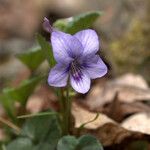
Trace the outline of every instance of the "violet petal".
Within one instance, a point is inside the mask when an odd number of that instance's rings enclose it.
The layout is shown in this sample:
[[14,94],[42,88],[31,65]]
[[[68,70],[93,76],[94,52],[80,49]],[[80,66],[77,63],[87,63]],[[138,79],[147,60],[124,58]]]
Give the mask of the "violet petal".
[[91,82],[90,78],[88,74],[85,70],[81,70],[82,74],[79,75],[79,77],[75,77],[74,75],[70,75],[70,79],[71,85],[75,91],[80,92],[78,93],[83,93],[83,94],[89,91]]
[[97,33],[93,30],[91,29],[85,29],[87,30],[83,30],[78,32],[74,35],[82,44],[84,49],[83,55],[94,54],[99,50],[99,41]]
[[50,86],[61,87],[62,87],[66,86],[69,74],[68,71],[68,66],[65,66],[61,64],[56,64],[51,70],[48,77],[48,82]]
[[[95,55],[95,62],[94,61],[94,59],[90,61],[89,59],[86,60],[84,66],[85,69],[88,73],[91,79],[99,78],[100,77],[104,76],[107,72],[108,71],[107,67],[100,57],[99,56],[98,61],[97,59],[97,55]],[[96,63],[95,64],[96,61],[98,62]]]
[[83,49],[82,45],[78,40],[78,39],[71,35],[60,31],[53,31],[51,37],[51,41],[53,49],[54,56],[57,62],[66,63],[68,63],[73,60],[73,58],[79,57],[83,53]]

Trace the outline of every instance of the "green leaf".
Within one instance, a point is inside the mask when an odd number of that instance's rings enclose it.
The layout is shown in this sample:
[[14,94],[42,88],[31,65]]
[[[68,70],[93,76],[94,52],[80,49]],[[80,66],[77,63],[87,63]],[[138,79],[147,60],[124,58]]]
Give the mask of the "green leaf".
[[57,21],[54,23],[54,27],[55,27],[65,32],[72,34],[74,34],[79,31],[85,29],[90,28],[94,22],[102,13],[99,11],[92,11],[94,12],[90,12],[84,13],[80,15],[68,18],[69,19],[61,19]]
[[47,143],[46,142],[42,142],[44,143],[41,143],[35,146],[34,147],[32,150],[55,150],[56,145]]
[[44,52],[42,51],[40,47],[35,47],[37,48],[34,48],[30,50],[28,50],[28,51],[17,55],[17,58],[31,70],[33,71],[37,69],[42,62],[46,59]]
[[4,144],[0,144],[0,150],[7,150],[5,144],[3,143]]
[[[60,127],[58,123],[58,118],[55,116],[37,116],[39,117],[30,118],[27,120],[23,126],[20,136],[15,140],[9,144],[8,143],[7,150],[45,150],[56,150],[57,143],[59,139],[61,136],[61,132]],[[52,111],[49,111],[46,113],[50,112],[54,112]]]
[[38,34],[37,33],[37,37],[36,37],[38,42],[42,49],[44,53],[46,58],[47,58],[48,61],[50,66],[53,67],[56,63],[54,58],[52,49],[50,43],[46,41],[46,40],[42,35]]
[[60,139],[57,146],[57,150],[75,150],[78,143],[78,141],[75,137],[71,136],[64,136],[64,137]]
[[40,143],[37,145],[32,142],[31,139],[27,138],[26,138],[20,137],[22,138],[19,138],[10,143],[6,148],[6,150],[42,150],[40,149],[45,150],[55,150],[55,146],[45,142],[41,143]]
[[39,76],[40,77],[36,77],[31,79],[26,80],[19,86],[15,88],[7,88],[3,89],[3,92],[1,96],[0,94],[0,101],[5,109],[6,112],[9,117],[15,122],[17,121],[16,116],[16,112],[15,101],[21,102],[20,103],[24,106],[26,103],[28,98],[32,93],[34,90],[36,86],[43,77]]
[[28,98],[32,93],[34,90],[36,86],[42,78],[43,77],[34,77],[34,78],[26,80],[23,82],[22,83],[19,87],[15,88],[5,88],[3,91],[3,93],[7,96],[8,100],[13,101],[11,100],[17,101],[24,105],[25,105]]
[[69,22],[69,18],[67,19],[60,19],[55,21],[53,25],[56,29],[57,28],[62,31],[65,31],[65,29],[67,26]]
[[24,137],[20,138],[19,138],[15,140],[8,145],[6,149],[9,150],[32,150],[33,146],[32,141],[30,139],[26,138],[22,138]]
[[42,112],[38,113],[34,113],[32,114],[22,115],[17,117],[18,119],[27,118],[40,116],[53,115],[58,115],[58,113],[54,112]]
[[94,136],[88,135],[84,135],[79,138],[79,142],[76,148],[78,150],[103,150],[103,148],[101,144],[99,142]]
[[56,145],[57,142],[61,135],[61,131],[59,126],[57,117],[55,116],[37,116],[39,117],[34,117],[27,120],[27,121],[23,127],[22,131],[21,136],[25,136],[30,138],[35,143],[47,142],[48,143],[52,145]]
[[4,94],[0,96],[0,100],[8,116],[14,121],[16,120],[16,116],[15,118],[16,114],[16,110],[14,105],[14,101],[10,100],[7,95],[4,95]]
[[103,148],[99,142],[96,138],[90,135],[85,135],[83,136],[82,136],[78,139],[74,138],[76,137],[70,136],[65,136],[60,139],[57,146],[57,150],[103,150]]

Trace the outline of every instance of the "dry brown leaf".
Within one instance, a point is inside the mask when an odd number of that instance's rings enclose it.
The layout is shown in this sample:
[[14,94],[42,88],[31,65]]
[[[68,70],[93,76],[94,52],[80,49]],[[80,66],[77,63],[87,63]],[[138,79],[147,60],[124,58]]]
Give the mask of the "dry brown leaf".
[[117,95],[116,96],[113,101],[105,106],[106,107],[99,108],[96,110],[94,111],[102,112],[111,118],[118,122],[120,122],[131,115],[136,113],[143,112],[150,112],[150,106],[141,102],[127,103],[123,103],[118,100]]
[[126,74],[121,76],[113,81],[115,84],[123,85],[130,86],[138,87],[144,89],[148,89],[149,88],[147,83],[144,78],[140,75],[129,73]]
[[45,110],[51,108],[57,110],[58,110],[58,104],[56,100],[56,97],[52,91],[46,86],[42,85],[42,86],[38,88],[36,92],[29,97],[26,108],[29,112],[34,113],[39,112],[43,110]]
[[[113,146],[114,150],[117,150],[118,145],[120,149],[123,150],[125,147],[126,149],[126,144],[138,140],[143,140],[150,141],[150,136],[139,132],[134,132],[126,129],[122,127],[114,121],[105,115],[104,114],[100,114],[99,118],[95,121],[86,125],[85,128],[79,133],[82,135],[89,133],[97,137],[103,145],[103,146],[108,147],[109,147]],[[73,103],[72,113],[75,119],[75,126],[78,127],[84,123],[93,119],[96,115],[96,113],[90,112],[77,104]]]
[[98,108],[113,101],[114,98],[116,93],[118,93],[118,97],[119,101],[126,103],[132,103],[136,101],[150,100],[150,89],[147,85],[143,78],[138,75],[135,75],[135,76],[130,74],[131,75],[126,75],[121,77],[117,80],[118,79],[108,81],[103,85],[99,84],[92,88],[91,91],[87,97],[87,100],[82,103],[86,104],[89,108],[89,109],[94,110],[97,108]]
[[116,124],[111,123],[107,123],[105,124],[101,127],[96,129],[97,130],[86,130],[82,132],[82,134],[89,133],[90,133],[97,137],[104,146],[111,146],[116,147],[113,149],[117,150],[117,147],[121,149],[118,150],[121,150],[127,146],[126,144],[128,144],[132,142],[133,141],[139,140],[143,140],[150,141],[150,137],[149,135],[138,132],[135,132],[127,130],[124,128]]
[[32,95],[29,99],[26,107],[28,111],[32,113],[36,113],[42,110],[43,109],[43,105],[45,105],[45,101],[40,97],[35,95]]
[[126,119],[126,121],[125,119],[121,125],[123,127],[127,129],[132,131],[136,131],[141,132],[146,134],[150,134],[150,113],[140,113],[133,115]]
[[[72,113],[75,119],[75,127],[77,128],[81,126],[83,124],[94,119],[97,114],[98,113],[90,112],[89,111],[84,109],[80,106],[74,103],[73,104],[72,109]],[[85,126],[88,129],[95,129],[99,127],[104,125],[104,124],[112,122],[115,123],[112,119],[108,118],[107,116],[101,113],[100,113],[97,119],[94,121],[90,123]]]

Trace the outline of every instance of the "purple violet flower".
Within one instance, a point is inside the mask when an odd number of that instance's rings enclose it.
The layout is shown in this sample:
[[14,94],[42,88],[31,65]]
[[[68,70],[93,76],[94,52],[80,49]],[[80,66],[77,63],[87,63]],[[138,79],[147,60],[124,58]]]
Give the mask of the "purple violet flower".
[[69,78],[70,82],[70,83],[74,90],[75,90],[80,93],[86,93],[90,89],[91,79],[99,78],[100,77],[104,76],[107,72],[107,67],[99,56],[96,54],[99,49],[99,41],[98,36],[94,30],[90,29],[83,30],[76,33],[76,34],[72,35],[53,29],[49,22],[48,18],[44,18],[44,22],[43,25],[45,29],[47,32],[51,33],[51,42],[54,55],[54,59],[55,58],[57,63],[51,70],[48,77],[48,82],[50,86],[58,87],[62,87],[66,86]]

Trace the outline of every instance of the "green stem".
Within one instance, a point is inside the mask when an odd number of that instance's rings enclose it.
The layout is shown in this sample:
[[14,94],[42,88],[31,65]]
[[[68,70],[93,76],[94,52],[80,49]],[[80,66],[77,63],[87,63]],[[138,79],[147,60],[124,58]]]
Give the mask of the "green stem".
[[61,110],[61,123],[62,131],[62,135],[65,135],[66,130],[65,127],[65,104],[64,91],[62,87],[60,90],[60,95],[59,99]]
[[93,122],[99,117],[99,113],[97,113],[95,117],[91,120],[84,123],[78,128],[77,132],[77,136],[80,136],[80,133],[81,131],[85,126],[86,125]]
[[61,99],[61,103],[60,101],[61,105],[62,109],[61,107],[62,112],[61,110],[62,116],[62,127],[63,135],[67,135],[69,134],[70,126],[70,118],[71,114],[70,116],[71,112],[71,102],[69,94],[69,87],[68,85],[64,94],[64,89],[61,90],[61,96],[62,94]]
[[58,115],[58,113],[54,112],[43,112],[39,113],[35,113],[26,115],[22,115],[17,117],[19,119],[27,118],[40,116],[53,115]]
[[70,126],[70,122],[71,108],[71,101],[69,95],[69,85],[67,85],[66,94],[66,123],[67,129],[67,133],[69,133]]

